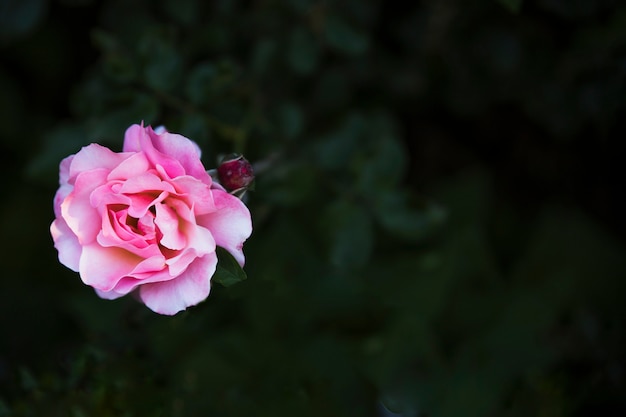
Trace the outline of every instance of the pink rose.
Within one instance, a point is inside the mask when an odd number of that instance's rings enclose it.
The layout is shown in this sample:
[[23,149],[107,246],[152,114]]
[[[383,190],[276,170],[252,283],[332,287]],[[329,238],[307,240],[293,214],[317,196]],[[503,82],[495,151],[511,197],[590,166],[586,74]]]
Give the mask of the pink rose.
[[133,124],[125,133],[123,152],[117,153],[97,144],[90,144],[60,163],[60,187],[54,199],[55,219],[51,226],[51,233],[62,264],[79,273],[83,282],[93,287],[99,296],[106,299],[114,299],[134,291],[140,300],[157,313],[172,315],[204,300],[209,295],[211,280],[217,265],[216,246],[224,247],[243,267],[244,262],[243,243],[252,233],[250,210],[238,199],[226,192],[220,185],[213,182],[200,161],[200,150],[194,142],[180,135]]

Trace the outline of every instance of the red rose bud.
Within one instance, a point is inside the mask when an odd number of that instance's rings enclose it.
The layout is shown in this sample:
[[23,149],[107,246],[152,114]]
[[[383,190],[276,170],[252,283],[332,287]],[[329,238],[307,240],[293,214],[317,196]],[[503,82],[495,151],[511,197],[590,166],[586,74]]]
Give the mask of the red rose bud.
[[254,181],[254,175],[252,165],[241,155],[234,156],[236,157],[226,159],[221,163],[217,169],[218,177],[221,184],[223,186],[229,191],[233,191],[246,188]]

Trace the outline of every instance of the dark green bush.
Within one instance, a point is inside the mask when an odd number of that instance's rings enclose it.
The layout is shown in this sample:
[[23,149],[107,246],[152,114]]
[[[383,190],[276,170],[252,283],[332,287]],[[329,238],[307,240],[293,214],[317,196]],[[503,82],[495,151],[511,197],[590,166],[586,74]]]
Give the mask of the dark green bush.
[[[3,0],[0,4],[0,142],[5,183],[1,215],[3,274],[0,283],[0,416],[490,416],[551,416],[624,415],[625,405],[624,297],[626,265],[620,156],[613,148],[624,136],[626,84],[626,7],[617,1],[571,2],[562,0],[404,3],[379,1],[239,0],[27,1]],[[48,232],[60,160],[92,141],[120,150],[125,128],[140,121],[191,137],[201,146],[206,167],[213,168],[220,153],[240,152],[259,164],[255,191],[248,194],[255,229],[246,246],[248,280],[227,288],[215,285],[207,301],[174,317],[158,316],[130,297],[114,301],[101,300],[73,273],[59,264]]]

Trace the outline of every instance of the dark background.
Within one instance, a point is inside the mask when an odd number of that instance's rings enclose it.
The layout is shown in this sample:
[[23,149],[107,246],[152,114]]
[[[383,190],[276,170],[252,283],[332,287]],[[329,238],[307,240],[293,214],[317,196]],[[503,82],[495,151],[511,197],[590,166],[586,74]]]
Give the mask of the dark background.
[[[455,416],[620,416],[626,413],[624,208],[621,142],[626,133],[626,7],[620,1],[513,0],[396,2],[348,0],[178,1],[1,0],[0,5],[0,120],[2,277],[0,284],[0,416]],[[249,199],[255,230],[246,247],[248,280],[226,289],[216,285],[206,302],[173,317],[158,316],[131,298],[103,301],[74,274],[58,263],[49,233],[59,160],[93,141],[120,150],[125,128],[141,121],[189,136],[201,145],[206,168],[214,167],[220,153],[241,152],[262,166]]]

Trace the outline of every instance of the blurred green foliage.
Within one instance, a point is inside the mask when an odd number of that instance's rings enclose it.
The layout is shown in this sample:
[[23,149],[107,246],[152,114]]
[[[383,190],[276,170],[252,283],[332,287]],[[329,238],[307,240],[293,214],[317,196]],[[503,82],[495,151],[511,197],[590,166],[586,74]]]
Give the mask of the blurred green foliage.
[[[466,2],[458,0],[406,4],[378,1],[269,0],[265,1],[201,0],[15,1],[0,2],[0,139],[4,187],[1,217],[3,274],[0,283],[0,416],[434,416],[616,416],[625,413],[625,253],[620,156],[611,148],[626,132],[626,7],[617,1],[571,2],[560,0]],[[221,153],[239,152],[259,164],[255,192],[248,193],[255,229],[246,246],[248,279],[227,288],[215,284],[208,301],[174,317],[157,316],[131,298],[103,301],[58,263],[48,232],[60,160],[92,141],[120,150],[125,128],[141,121],[189,136],[201,146],[206,167],[213,169]]]

